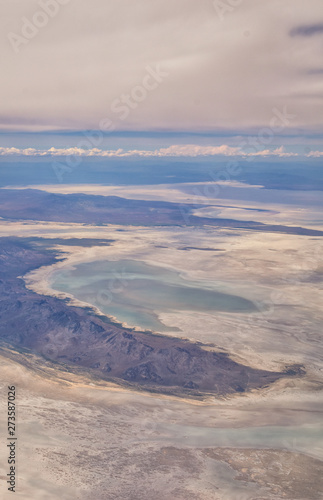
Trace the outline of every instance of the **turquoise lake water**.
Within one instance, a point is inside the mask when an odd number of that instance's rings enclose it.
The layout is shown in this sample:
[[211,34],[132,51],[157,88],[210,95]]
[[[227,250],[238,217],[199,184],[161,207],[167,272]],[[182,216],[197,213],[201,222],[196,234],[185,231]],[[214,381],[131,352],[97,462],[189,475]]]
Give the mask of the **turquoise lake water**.
[[149,330],[160,331],[171,330],[158,319],[159,312],[188,311],[211,312],[217,311],[246,313],[256,311],[255,305],[250,301],[237,295],[222,292],[216,282],[204,281],[190,281],[183,278],[179,272],[133,260],[121,260],[119,261],[98,261],[80,264],[72,268],[61,269],[53,274],[51,286],[56,290],[71,294],[78,299],[96,306],[105,314],[116,317],[119,322]]
[[156,425],[156,430],[162,437],[156,436],[156,440],[165,440],[166,437],[176,444],[197,447],[227,447],[250,448],[263,448],[286,449],[290,451],[306,453],[319,459],[323,458],[323,432],[322,424],[291,426],[272,426],[240,428],[213,428],[193,426],[178,425],[169,423],[165,424]]

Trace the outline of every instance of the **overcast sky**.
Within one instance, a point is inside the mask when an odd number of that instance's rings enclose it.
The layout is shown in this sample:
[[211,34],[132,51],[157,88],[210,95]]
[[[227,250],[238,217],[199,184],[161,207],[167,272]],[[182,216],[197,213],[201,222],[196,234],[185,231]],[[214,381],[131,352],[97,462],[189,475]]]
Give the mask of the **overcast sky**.
[[253,127],[268,127],[277,110],[287,113],[286,127],[322,132],[323,102],[323,0],[160,0],[0,0],[1,11],[0,22],[2,41],[0,51],[2,74],[0,109],[0,128],[10,130],[95,129],[112,127],[117,130],[172,130],[181,131],[247,130]]

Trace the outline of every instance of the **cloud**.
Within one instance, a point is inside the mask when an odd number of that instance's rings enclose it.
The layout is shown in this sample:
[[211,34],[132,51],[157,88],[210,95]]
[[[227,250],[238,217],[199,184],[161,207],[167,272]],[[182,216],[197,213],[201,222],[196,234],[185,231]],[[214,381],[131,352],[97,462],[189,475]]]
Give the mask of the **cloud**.
[[[96,0],[94,4],[86,0],[64,2],[57,14],[49,18],[44,27],[26,28],[35,18],[38,23],[42,16],[35,15],[42,10],[40,4],[57,4],[59,0],[16,0],[6,3],[6,15],[0,17],[0,29],[3,34],[3,42],[0,47],[0,56],[4,70],[1,75],[0,128],[4,130],[98,130],[102,120],[110,120],[114,130],[208,131],[227,130],[248,130],[270,126],[274,107],[281,110],[285,107],[295,117],[285,128],[317,130],[322,127],[323,101],[318,101],[314,108],[308,105],[308,96],[319,94],[321,87],[321,74],[307,74],[308,69],[321,67],[322,50],[320,37],[308,36],[305,45],[302,36],[289,36],[293,26],[309,26],[318,33],[317,21],[322,15],[322,0],[222,1],[228,8],[222,21],[212,0]],[[8,36],[11,32],[26,39],[16,53]],[[147,67],[158,73],[158,69],[168,75],[160,81],[149,77]]]
[[232,147],[227,145],[215,146],[203,146],[188,144],[190,145],[173,145],[167,148],[162,148],[153,152],[160,156],[188,156],[192,157],[199,156],[208,156],[219,155],[232,156],[236,155],[241,154],[241,148],[237,147]]
[[228,145],[214,146],[203,146],[191,144],[185,145],[173,145],[167,148],[162,148],[154,150],[125,150],[121,149],[113,150],[102,150],[97,148],[87,149],[83,149],[78,147],[66,148],[56,148],[52,147],[46,150],[39,150],[32,148],[24,149],[0,147],[0,156],[54,156],[71,156],[94,157],[190,157],[213,156],[241,156],[245,157],[258,156],[266,157],[271,156],[285,157],[298,156],[296,153],[286,152],[282,146],[273,150],[266,149],[253,152],[247,152],[239,147],[233,147]]
[[310,157],[322,157],[323,155],[323,151],[311,151],[305,156]]
[[323,23],[318,23],[320,24],[301,25],[294,28],[290,31],[290,35],[293,36],[297,36],[310,37],[319,34],[323,34]]
[[274,150],[270,150],[268,149],[255,152],[249,154],[248,156],[271,156],[286,157],[290,157],[297,156],[299,155],[297,153],[287,152],[286,153],[283,146],[279,147]]

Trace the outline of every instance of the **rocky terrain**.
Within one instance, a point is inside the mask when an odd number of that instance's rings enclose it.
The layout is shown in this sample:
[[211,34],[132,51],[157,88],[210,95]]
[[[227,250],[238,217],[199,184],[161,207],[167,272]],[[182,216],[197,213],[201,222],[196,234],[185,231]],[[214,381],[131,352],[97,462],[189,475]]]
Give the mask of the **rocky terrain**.
[[21,276],[33,269],[54,263],[59,256],[58,252],[40,246],[38,241],[25,240],[21,238],[0,238],[0,338],[18,348],[27,348],[55,362],[62,363],[65,367],[81,366],[100,378],[120,381],[160,392],[193,394],[210,393],[221,395],[264,387],[282,377],[298,375],[302,373],[302,369],[297,366],[288,368],[282,373],[255,369],[236,363],[223,353],[213,352],[189,341],[125,329],[103,317],[96,316],[92,310],[69,306],[66,300],[40,295],[27,289]]
[[323,231],[299,227],[267,224],[253,221],[242,221],[230,219],[202,217],[194,215],[193,211],[205,205],[182,204],[160,201],[151,201],[127,199],[115,196],[104,196],[84,194],[63,194],[53,193],[32,189],[17,190],[11,189],[2,189],[0,195],[0,217],[10,220],[28,220],[66,222],[94,224],[112,224],[150,226],[200,226],[209,225],[218,227],[247,229],[251,230],[315,236],[323,236]]

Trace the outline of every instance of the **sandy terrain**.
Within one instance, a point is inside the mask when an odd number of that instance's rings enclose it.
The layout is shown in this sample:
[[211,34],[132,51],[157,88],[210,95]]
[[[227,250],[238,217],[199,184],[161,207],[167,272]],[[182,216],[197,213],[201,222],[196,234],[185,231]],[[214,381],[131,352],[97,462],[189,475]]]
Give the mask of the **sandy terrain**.
[[[314,400],[297,404],[297,413],[292,405],[276,400],[274,409],[269,393],[261,398],[250,395],[246,397],[236,396],[226,401],[194,402],[131,392],[110,384],[92,381],[84,375],[58,371],[55,367],[32,356],[13,353],[2,349],[0,360],[1,366],[1,397],[6,398],[7,385],[15,382],[17,389],[18,421],[18,457],[19,487],[14,497],[25,500],[71,500],[150,499],[152,495],[158,499],[242,500],[281,499],[319,500],[322,483],[322,450],[297,450],[301,444],[300,433],[304,434],[303,442],[310,444],[312,434],[319,426],[322,414]],[[251,438],[237,448],[232,446],[225,435],[235,430],[236,436],[243,436],[244,429],[259,425],[257,447],[250,446]],[[266,442],[266,425],[285,427],[285,437],[276,448],[269,445],[276,443],[274,435]],[[1,446],[0,477],[5,483],[7,450]],[[6,434],[5,412],[0,419],[2,437]],[[293,437],[288,432],[287,425],[297,427]],[[306,412],[307,428],[299,422]],[[199,432],[192,443],[193,432],[186,434],[191,429]],[[212,433],[217,428],[221,431],[216,439]],[[1,498],[11,498],[9,491]]]
[[[151,499],[153,490],[155,500],[279,500],[283,499],[320,500],[322,488],[322,464],[323,456],[322,427],[323,399],[322,395],[323,355],[321,338],[322,312],[322,243],[320,238],[268,233],[257,234],[249,231],[175,228],[151,228],[106,226],[96,227],[77,224],[29,223],[0,223],[0,235],[19,234],[23,236],[103,238],[116,240],[111,246],[87,248],[59,246],[67,260],[31,273],[25,279],[29,287],[44,294],[57,294],[48,285],[51,273],[63,266],[94,260],[129,258],[180,271],[184,278],[216,281],[222,291],[235,293],[254,301],[259,309],[259,313],[245,314],[158,313],[164,324],[181,329],[176,335],[208,343],[210,348],[228,352],[236,360],[257,368],[280,369],[287,364],[298,362],[304,364],[307,374],[301,379],[278,381],[269,388],[220,400],[212,398],[202,402],[139,393],[89,379],[83,372],[67,373],[35,357],[3,351],[1,358],[1,392],[5,399],[8,383],[18,387],[19,489],[16,498],[27,500],[70,500]],[[1,447],[1,477],[4,482],[7,471],[6,449]],[[6,432],[5,409],[0,418],[2,436]]]

